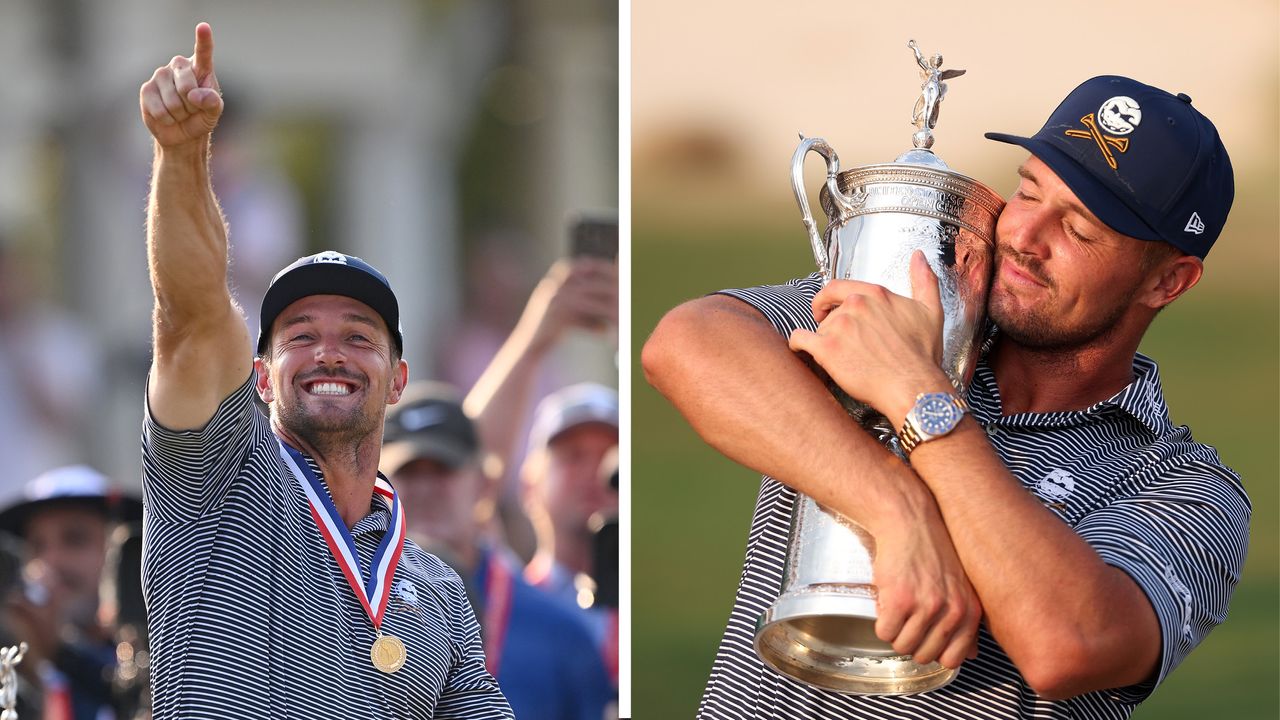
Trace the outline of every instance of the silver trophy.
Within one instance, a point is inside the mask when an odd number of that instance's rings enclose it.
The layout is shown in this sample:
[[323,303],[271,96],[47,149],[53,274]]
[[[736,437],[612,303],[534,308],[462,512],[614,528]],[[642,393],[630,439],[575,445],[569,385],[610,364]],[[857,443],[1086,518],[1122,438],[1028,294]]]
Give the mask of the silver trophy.
[[22,641],[19,645],[0,648],[0,720],[17,720],[18,716],[16,711],[17,693],[17,683],[16,666],[23,658],[28,648],[28,644]]
[[[897,294],[911,296],[909,264],[915,250],[922,250],[939,281],[944,314],[943,367],[961,395],[971,375],[978,351],[992,269],[995,221],[1004,203],[998,194],[980,183],[953,171],[930,150],[946,80],[961,75],[964,70],[942,70],[941,54],[926,60],[912,40],[909,44],[925,79],[913,115],[913,147],[891,163],[864,166],[841,172],[837,155],[822,138],[803,138],[792,159],[792,184],[823,281],[853,279],[877,283]],[[876,637],[876,591],[872,570],[876,540],[861,526],[800,493],[795,499],[789,548],[780,597],[759,618],[754,648],[768,665],[802,682],[832,691],[860,694],[907,694],[937,689],[949,683],[958,672],[935,663],[920,665]],[[868,432],[905,461],[895,429],[878,411],[844,394],[833,382],[828,384],[850,414]],[[828,173],[819,197],[829,224],[820,236],[811,213],[802,178],[803,161],[811,150],[825,157]]]

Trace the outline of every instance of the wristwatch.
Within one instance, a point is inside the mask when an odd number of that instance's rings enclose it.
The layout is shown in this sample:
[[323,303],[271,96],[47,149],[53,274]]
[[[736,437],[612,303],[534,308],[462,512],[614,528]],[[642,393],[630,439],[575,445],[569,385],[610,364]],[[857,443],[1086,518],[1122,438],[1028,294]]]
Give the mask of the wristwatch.
[[969,408],[963,399],[951,393],[936,392],[919,394],[913,407],[907,415],[899,435],[900,443],[904,453],[908,455],[921,443],[947,435],[957,426]]

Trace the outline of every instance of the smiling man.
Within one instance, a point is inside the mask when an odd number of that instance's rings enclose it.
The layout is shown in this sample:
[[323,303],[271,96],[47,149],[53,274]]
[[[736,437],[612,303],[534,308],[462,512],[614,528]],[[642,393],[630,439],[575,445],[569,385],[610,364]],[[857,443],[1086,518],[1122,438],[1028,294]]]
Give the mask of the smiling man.
[[[510,709],[485,665],[476,621],[458,575],[406,538],[404,514],[394,488],[378,472],[386,407],[397,402],[407,381],[398,303],[385,276],[359,258],[330,251],[300,259],[274,277],[263,302],[256,360],[251,352],[247,325],[227,286],[227,233],[209,178],[210,136],[224,107],[214,72],[212,31],[200,24],[193,57],[175,57],[140,88],[142,118],[155,139],[152,191],[148,211],[148,251],[154,296],[154,359],[148,381],[143,439],[145,524],[144,582],[150,623],[155,717],[510,718]],[[271,410],[265,419],[252,404],[254,389]]]
[[[913,297],[898,296],[877,285],[809,276],[784,285],[730,291],[689,302],[665,316],[643,351],[645,373],[709,443],[734,460],[765,473],[735,605],[699,710],[700,718],[884,718],[1127,717],[1225,616],[1247,549],[1250,506],[1239,479],[1215,453],[1170,421],[1155,362],[1136,351],[1155,314],[1199,282],[1205,257],[1225,224],[1234,191],[1230,161],[1214,126],[1187,98],[1125,78],[1105,75],[1079,85],[1034,136],[987,135],[1031,151],[1019,171],[1021,182],[997,221],[995,274],[987,308],[994,328],[963,399],[940,368],[943,317],[937,280],[921,254],[911,257]],[[767,668],[751,649],[756,619],[781,588],[787,530],[796,490],[855,519],[877,538],[878,636],[904,654],[962,669],[951,684],[923,695],[878,697],[841,695],[800,684]],[[909,467],[852,422],[798,353],[809,354],[847,393],[875,407],[899,428]],[[952,409],[923,432],[921,421],[931,403]]]

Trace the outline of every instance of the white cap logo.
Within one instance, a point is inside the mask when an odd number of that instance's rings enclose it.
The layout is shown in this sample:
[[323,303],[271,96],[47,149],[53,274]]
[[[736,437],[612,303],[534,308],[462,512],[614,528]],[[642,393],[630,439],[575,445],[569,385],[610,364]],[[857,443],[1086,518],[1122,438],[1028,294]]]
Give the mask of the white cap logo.
[[314,262],[321,263],[331,263],[346,264],[347,262],[346,256],[340,253],[333,251],[326,251],[316,255]]
[[1141,111],[1137,102],[1126,96],[1117,96],[1109,99],[1101,105],[1096,114],[1100,126],[1107,132],[1114,135],[1126,135],[1132,132],[1141,122]]
[[1192,233],[1198,235],[1203,233],[1205,229],[1205,225],[1197,212],[1193,212],[1186,225],[1184,228],[1184,232]]

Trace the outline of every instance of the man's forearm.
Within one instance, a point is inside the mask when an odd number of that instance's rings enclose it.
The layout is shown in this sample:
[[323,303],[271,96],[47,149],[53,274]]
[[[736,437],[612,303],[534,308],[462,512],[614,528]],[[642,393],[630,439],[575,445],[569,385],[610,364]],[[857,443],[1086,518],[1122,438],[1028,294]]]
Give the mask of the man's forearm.
[[1147,678],[1157,665],[1160,642],[1159,626],[1149,602],[1133,580],[1117,568],[1105,564],[1093,548],[1035,498],[1008,471],[989,444],[985,433],[972,418],[966,418],[952,434],[921,445],[912,455],[912,464],[936,497],[959,556],[983,604],[990,629],[1030,684],[1044,696],[1067,697],[1093,690],[1135,684]]
[[224,311],[230,297],[227,285],[227,240],[225,223],[211,187],[208,154],[208,139],[177,148],[156,146],[147,227],[149,265],[156,304],[157,339],[188,324]]
[[519,456],[517,444],[528,414],[542,360],[549,348],[543,343],[539,343],[532,327],[522,319],[508,337],[465,398],[464,408],[474,420],[484,446],[502,459],[507,475],[512,477],[517,469],[508,467],[512,459]]
[[922,483],[903,480],[903,464],[855,424],[819,379],[787,346],[785,340],[759,313],[742,302],[726,296],[708,296],[680,306],[666,316],[645,345],[642,361],[648,381],[673,403],[705,441],[732,460],[777,479],[857,521],[874,534],[880,525],[896,522],[903,503],[930,502]]

